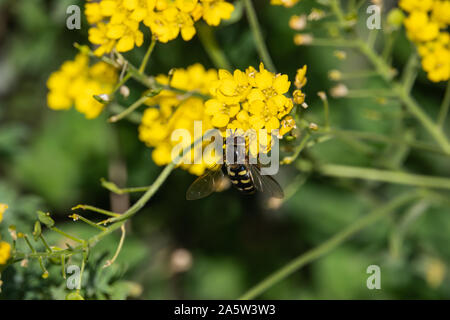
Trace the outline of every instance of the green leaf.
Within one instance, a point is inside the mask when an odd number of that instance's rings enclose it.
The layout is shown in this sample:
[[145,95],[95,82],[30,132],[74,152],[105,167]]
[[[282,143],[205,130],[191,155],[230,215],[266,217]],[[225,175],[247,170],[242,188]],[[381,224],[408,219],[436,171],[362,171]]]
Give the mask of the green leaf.
[[44,224],[49,228],[53,227],[55,223],[53,219],[50,217],[49,213],[45,213],[41,211],[38,211],[38,218],[40,222]]

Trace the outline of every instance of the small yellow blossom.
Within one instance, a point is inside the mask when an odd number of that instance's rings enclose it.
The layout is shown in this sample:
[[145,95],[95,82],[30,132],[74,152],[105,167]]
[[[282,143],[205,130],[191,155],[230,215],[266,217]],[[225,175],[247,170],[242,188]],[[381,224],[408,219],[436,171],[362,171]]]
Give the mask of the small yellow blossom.
[[3,216],[3,215],[8,208],[8,205],[1,203],[0,204],[0,222],[2,222]]
[[271,0],[271,2],[269,2],[273,5],[278,5],[286,7],[291,7],[298,3],[301,0]]
[[306,77],[307,67],[305,64],[302,68],[298,69],[296,75],[294,85],[299,89],[306,85],[307,79]]
[[117,74],[115,69],[103,62],[99,62],[89,67],[89,58],[87,54],[80,53],[72,60],[64,62],[60,69],[52,73],[47,82],[47,86],[49,90],[47,97],[48,106],[52,109],[57,110],[65,110],[69,109],[74,105],[77,111],[84,114],[86,118],[91,119],[97,117],[104,108],[103,104],[94,99],[94,95],[108,94],[112,92],[114,85],[117,80]]
[[5,265],[11,256],[11,245],[8,243],[4,241],[0,241],[0,265]]

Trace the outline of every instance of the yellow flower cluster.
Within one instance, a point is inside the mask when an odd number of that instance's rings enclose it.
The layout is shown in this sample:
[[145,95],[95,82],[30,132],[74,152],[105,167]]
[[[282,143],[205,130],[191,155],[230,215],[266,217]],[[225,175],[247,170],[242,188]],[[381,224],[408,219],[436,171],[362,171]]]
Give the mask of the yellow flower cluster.
[[[171,141],[171,136],[175,129],[187,129],[191,134],[192,139],[186,143],[185,147],[194,142],[194,121],[202,121],[202,134],[213,128],[219,129],[222,137],[226,137],[228,129],[245,133],[253,129],[257,136],[246,136],[251,154],[256,156],[258,151],[269,152],[271,147],[271,131],[277,129],[280,138],[295,127],[295,121],[289,114],[295,103],[304,103],[304,94],[300,91],[306,82],[306,66],[298,70],[295,82],[294,100],[285,95],[291,87],[287,75],[275,74],[268,71],[261,62],[259,71],[250,66],[246,71],[236,70],[232,73],[225,70],[205,70],[203,66],[199,64],[192,65],[186,69],[177,69],[170,78],[165,75],[159,75],[156,79],[159,84],[171,86],[179,91],[169,90],[163,90],[157,96],[149,98],[146,102],[150,107],[145,110],[139,130],[139,139],[154,149],[151,156],[157,165],[164,165],[172,162],[172,150],[180,141]],[[202,164],[182,164],[181,167],[194,174],[201,175],[214,159],[204,159]],[[259,136],[259,129],[267,129],[267,135]],[[188,154],[189,158],[193,160],[192,154]],[[205,101],[208,94],[212,97]],[[196,92],[202,96],[192,95]]]
[[117,80],[117,74],[114,68],[103,62],[99,62],[89,67],[89,58],[87,54],[81,53],[72,60],[64,62],[60,69],[51,74],[47,82],[47,86],[49,90],[47,97],[48,106],[52,109],[57,110],[65,110],[69,109],[74,105],[77,111],[84,114],[86,118],[91,119],[97,117],[103,109],[104,105],[95,99],[94,95],[110,94]]
[[[11,256],[11,245],[8,243],[4,241],[0,241],[0,265],[4,264],[8,261]],[[8,205],[1,203],[0,204],[0,222],[1,222],[3,217],[3,213],[5,212],[8,207]]]
[[410,14],[404,21],[408,36],[418,47],[419,54],[422,58],[422,67],[427,73],[429,79],[434,82],[445,81],[450,79],[450,33],[447,31],[450,24],[450,1],[446,0],[400,0],[399,6]]
[[301,0],[271,0],[270,4],[271,3],[273,5],[281,5],[285,7],[291,7],[298,3]]
[[[188,144],[194,143],[194,121],[202,121],[202,134],[213,127],[211,123],[211,117],[205,113],[204,106],[204,99],[200,97],[167,90],[163,90],[156,96],[148,99],[146,102],[150,107],[145,110],[139,130],[139,139],[144,142],[150,147],[154,147],[152,154],[152,158],[157,165],[164,165],[170,163],[172,160],[171,154],[173,147],[180,142],[175,141],[171,141],[172,132],[177,129],[186,129],[191,133],[192,139]],[[189,92],[196,92],[205,95],[209,94],[210,84],[217,80],[217,71],[212,69],[206,70],[201,64],[195,64],[185,69],[176,69],[170,79],[170,87]],[[201,164],[182,164],[181,167],[187,170],[192,174],[201,175],[208,166],[205,162]],[[165,85],[169,85],[169,77],[165,75],[159,75],[156,79],[158,83]]]
[[185,42],[191,39],[197,33],[193,24],[201,18],[208,24],[214,26],[219,25],[222,19],[229,19],[234,9],[233,5],[223,0],[103,0],[97,1],[89,0],[85,7],[85,11],[88,21],[92,26],[89,31],[89,41],[98,46],[94,53],[100,56],[110,52],[114,48],[121,53],[131,50],[136,46],[141,46],[143,42],[143,33],[139,30],[141,22],[150,29],[152,34],[159,41],[165,43],[178,37],[180,33]]
[[[285,96],[291,86],[287,75],[275,74],[265,69],[262,62],[259,67],[259,71],[252,67],[247,68],[244,72],[240,70],[235,70],[233,74],[225,70],[219,70],[218,75],[219,79],[213,83],[210,92],[213,98],[205,102],[205,112],[212,117],[212,125],[224,131],[228,129],[234,130],[239,129],[245,131],[252,129],[259,133],[260,128],[267,130],[268,137],[259,137],[261,147],[265,147],[267,153],[270,149],[270,139],[272,130],[279,129],[279,137],[283,136],[295,127],[295,122],[293,118],[288,115],[294,106],[293,100]],[[257,149],[251,149],[252,153],[256,155]]]

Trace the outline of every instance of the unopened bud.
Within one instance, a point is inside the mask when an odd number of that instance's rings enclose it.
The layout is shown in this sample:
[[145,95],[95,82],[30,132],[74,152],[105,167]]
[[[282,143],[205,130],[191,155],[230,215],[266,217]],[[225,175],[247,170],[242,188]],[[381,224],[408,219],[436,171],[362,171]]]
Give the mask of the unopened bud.
[[335,81],[339,81],[341,79],[342,75],[340,71],[338,70],[330,70],[328,74],[329,79]]
[[130,94],[130,90],[127,86],[123,85],[122,85],[119,90],[120,94],[125,98],[128,98]]
[[331,87],[330,93],[332,97],[337,98],[345,97],[348,93],[348,89],[345,85],[341,83],[332,88]]
[[289,21],[289,27],[294,30],[298,31],[302,30],[306,27],[307,21],[306,15],[296,16],[298,15],[292,15]]
[[314,38],[313,37],[311,34],[296,34],[294,37],[294,44],[299,45],[308,45],[312,43]]

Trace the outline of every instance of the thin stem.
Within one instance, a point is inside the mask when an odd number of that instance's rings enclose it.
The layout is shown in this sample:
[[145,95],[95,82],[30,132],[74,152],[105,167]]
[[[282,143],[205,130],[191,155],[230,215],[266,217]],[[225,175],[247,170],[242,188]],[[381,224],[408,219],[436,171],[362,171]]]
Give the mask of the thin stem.
[[239,298],[241,300],[247,300],[255,298],[266,291],[273,286],[298,270],[302,267],[321,257],[340,245],[354,235],[377,221],[381,218],[394,212],[399,208],[417,198],[418,198],[418,194],[414,192],[408,192],[395,198],[387,204],[360,218],[346,228],[318,246],[306,252],[293,260],[283,267],[273,273],[268,277],[252,288]]
[[433,145],[424,142],[418,141],[413,141],[402,139],[398,139],[393,137],[382,135],[372,132],[366,132],[350,130],[346,130],[336,129],[333,128],[327,131],[318,129],[320,130],[316,133],[325,135],[334,134],[341,136],[345,135],[354,137],[359,139],[363,139],[371,141],[388,143],[392,144],[401,145],[407,145],[413,148],[419,149],[440,154],[449,156],[438,148]]
[[103,267],[104,268],[106,268],[110,266],[114,263],[118,256],[121,250],[122,249],[126,234],[125,223],[121,225],[121,236],[118,247],[112,259],[108,260]]
[[442,128],[444,124],[449,110],[450,104],[450,79],[447,83],[447,85],[445,93],[444,98],[441,105],[439,114],[438,119],[438,125],[441,129]]
[[318,171],[323,174],[328,176],[344,178],[353,178],[399,184],[421,187],[446,189],[450,189],[450,178],[445,178],[429,176],[413,174],[397,171],[383,170],[377,169],[356,167],[330,164],[319,166]]
[[281,161],[285,164],[289,164],[293,162],[299,155],[301,152],[305,147],[311,135],[309,131],[306,131],[306,132],[302,138],[299,145],[296,148],[293,155],[291,156],[286,157]]
[[407,108],[422,124],[425,128],[436,141],[440,146],[445,153],[450,154],[450,144],[442,130],[439,126],[435,124],[421,108],[413,98],[400,87],[397,85],[396,89],[399,96],[402,101]]
[[319,46],[342,47],[357,47],[358,43],[357,42],[353,40],[339,39],[317,38],[313,38],[312,42],[308,45]]
[[42,233],[39,236],[39,237],[43,243],[48,252],[52,252],[52,250],[43,236]]
[[120,188],[115,184],[112,182],[104,180],[106,179],[101,179],[101,183],[103,187],[112,192],[120,195],[128,193],[144,192],[148,190],[151,186],[136,187],[124,188]]
[[104,215],[110,216],[112,217],[116,217],[120,216],[120,214],[109,211],[103,209],[88,205],[81,205],[81,204],[72,208],[71,210],[81,209],[83,210],[87,210],[103,214]]
[[202,44],[210,58],[214,64],[217,68],[231,70],[231,66],[228,60],[223,51],[220,47],[214,35],[214,29],[205,24],[199,24],[197,27],[199,38]]
[[395,97],[398,95],[397,94],[388,89],[353,89],[348,91],[348,93],[343,97],[346,98],[361,98],[372,97],[376,98],[383,97]]
[[406,65],[404,72],[402,76],[402,81],[404,88],[405,91],[409,93],[410,92],[412,88],[417,75],[418,60],[418,56],[416,52],[415,52],[410,55],[410,56]]
[[152,52],[155,46],[156,42],[156,38],[152,37],[152,40],[150,45],[143,59],[138,71],[139,71],[140,74],[143,74],[147,65]]
[[120,113],[116,115],[112,116],[107,120],[112,123],[113,123],[117,122],[126,117],[132,113],[141,106],[150,98],[146,95],[140,98],[136,101],[129,107]]
[[78,219],[93,227],[98,229],[102,231],[106,230],[107,229],[103,227],[99,225],[98,225],[92,221],[83,217],[83,216],[76,214],[72,214],[74,215],[68,216],[71,217],[73,220],[74,218],[74,221]]
[[375,53],[372,48],[369,47],[364,41],[360,40],[356,42],[356,44],[359,49],[371,62],[375,67],[380,75],[388,82],[390,82],[396,73],[386,64],[384,60]]
[[53,227],[49,228],[53,231],[58,233],[64,236],[65,237],[70,239],[76,242],[84,244],[85,241],[74,236],[72,236],[55,227]]
[[[138,112],[137,113],[136,111],[131,113],[126,116],[126,119],[132,123],[136,124],[140,124],[141,122],[142,115]],[[113,113],[117,114],[121,113],[127,109],[118,104],[114,103],[113,103],[109,106],[109,110]]]
[[250,27],[253,33],[255,43],[260,57],[267,69],[272,72],[276,72],[276,69],[273,63],[265,43],[262,34],[260,25],[258,21],[254,7],[251,0],[243,0],[246,10],[247,16],[249,21]]
[[330,3],[331,8],[334,13],[336,16],[341,27],[341,28],[345,28],[347,24],[343,13],[341,7],[340,1],[338,0],[331,0]]
[[131,74],[129,73],[127,73],[119,82],[116,86],[111,93],[111,95],[113,94],[122,86],[131,78]]

